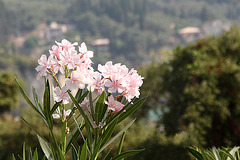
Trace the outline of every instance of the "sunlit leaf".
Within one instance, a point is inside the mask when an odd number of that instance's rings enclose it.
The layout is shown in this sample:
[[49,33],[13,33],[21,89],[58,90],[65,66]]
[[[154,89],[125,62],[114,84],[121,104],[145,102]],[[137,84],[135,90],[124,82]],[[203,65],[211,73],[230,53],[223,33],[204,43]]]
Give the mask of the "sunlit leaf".
[[103,92],[98,99],[98,100],[96,104],[95,110],[95,114],[96,124],[98,125],[101,120],[101,119],[103,116],[101,115],[106,114],[102,112],[104,112],[104,108],[105,102],[104,104],[105,96],[105,92]]
[[87,140],[86,140],[83,146],[81,153],[80,160],[87,160]]
[[144,149],[140,150],[133,150],[124,152],[118,155],[111,160],[121,160],[130,156],[132,156],[139,153],[143,151]]
[[83,117],[86,123],[93,129],[93,127],[87,115],[86,115],[84,111],[76,100],[70,92],[69,90],[68,93],[73,102],[78,109],[81,114]]
[[49,146],[48,145],[39,135],[37,135],[40,145],[47,159],[50,160],[53,158],[52,155],[52,153]]
[[124,133],[130,126],[134,123],[135,119],[129,123],[126,127],[119,132],[112,138],[100,149],[99,154],[101,152],[108,146],[112,143]]

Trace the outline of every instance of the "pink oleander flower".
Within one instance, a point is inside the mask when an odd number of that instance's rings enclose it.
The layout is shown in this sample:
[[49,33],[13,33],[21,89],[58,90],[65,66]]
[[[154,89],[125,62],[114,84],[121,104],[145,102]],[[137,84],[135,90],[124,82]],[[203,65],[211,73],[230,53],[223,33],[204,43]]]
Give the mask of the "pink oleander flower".
[[67,92],[67,88],[65,85],[64,88],[63,86],[61,90],[59,87],[56,87],[54,90],[54,92],[56,95],[54,98],[56,102],[61,102],[61,100],[63,104],[68,104],[69,102],[69,96]]
[[66,78],[65,80],[66,86],[68,89],[73,90],[80,88],[80,89],[84,89],[85,87],[86,81],[85,83],[86,79],[86,78],[82,72],[80,72],[77,70],[78,71],[74,71],[71,73],[71,77],[70,78]]
[[110,110],[111,110],[115,113],[119,112],[120,111],[121,111],[124,106],[125,105],[116,100],[114,100],[114,97],[112,95],[108,97],[108,101],[104,101],[106,102],[104,103],[108,105]]
[[92,69],[91,64],[92,63],[90,59],[87,59],[86,61],[78,63],[77,65],[76,63],[77,69],[78,71],[83,73],[86,77],[88,75],[90,74],[88,73],[93,71],[93,67]]
[[142,77],[136,72],[137,71],[132,69],[126,77],[127,80],[122,84],[125,88],[124,95],[129,101],[133,98],[135,97],[139,98],[140,93],[139,91],[139,87],[141,87],[143,83],[142,79],[144,78]]
[[57,74],[59,70],[62,74],[64,74],[64,70],[63,66],[59,63],[60,61],[52,57],[50,60],[51,65],[51,69],[56,73],[54,74]]
[[37,71],[38,73],[39,71],[38,75],[38,79],[43,76],[47,76],[47,73],[46,72],[50,65],[50,60],[49,58],[48,60],[46,55],[42,55],[38,61],[39,65],[35,68]]
[[86,44],[83,42],[79,48],[79,52],[81,53],[80,58],[84,60],[84,61],[89,58],[92,58],[93,56],[93,51],[88,51],[87,48]]
[[[59,106],[56,110],[57,113],[53,114],[52,115],[53,118],[56,119],[60,119],[61,117],[61,112]],[[71,111],[71,109],[68,109],[66,112],[64,109],[63,113],[64,113],[63,117],[64,115],[64,121],[66,118],[67,117],[70,115]]]
[[58,46],[62,47],[62,49],[67,51],[67,52],[71,50],[75,50],[75,47],[74,46],[79,44],[76,42],[72,43],[71,44],[68,40],[64,39],[60,42],[62,43],[60,43],[56,41],[55,41]]
[[99,95],[100,94],[104,91],[104,79],[102,79],[102,75],[98,72],[91,72],[93,73],[89,74],[87,81],[88,85],[87,89],[88,87],[88,90],[94,91],[95,89]]
[[98,66],[98,70],[102,73],[103,77],[108,78],[112,75],[113,71],[112,69],[113,65],[112,66],[112,61],[107,62],[105,65],[103,65],[99,64]]
[[86,96],[80,105],[82,107],[86,109],[87,111],[88,109],[88,107],[89,101],[87,97]]
[[55,56],[57,60],[60,60],[60,55],[62,50],[59,46],[53,45],[52,48],[52,50],[49,50],[49,53],[53,56]]
[[68,69],[73,69],[75,68],[77,63],[79,63],[80,59],[79,58],[79,54],[78,56],[77,51],[73,50],[68,51],[64,50],[61,53],[61,61],[60,59],[59,64],[63,66],[67,66]]
[[114,92],[122,93],[124,91],[124,87],[122,86],[122,82],[123,80],[119,75],[115,74],[113,75],[112,75],[110,80],[108,79],[106,80],[105,85],[107,88],[108,86],[108,92],[111,93],[116,93]]

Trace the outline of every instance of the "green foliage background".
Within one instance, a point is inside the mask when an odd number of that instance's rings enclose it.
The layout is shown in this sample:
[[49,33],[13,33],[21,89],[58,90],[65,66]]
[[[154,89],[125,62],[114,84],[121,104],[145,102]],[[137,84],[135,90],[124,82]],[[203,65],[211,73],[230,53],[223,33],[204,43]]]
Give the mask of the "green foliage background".
[[[144,95],[149,95],[149,98],[142,110],[139,114],[148,110],[154,110],[159,121],[156,126],[163,128],[158,134],[164,133],[167,138],[173,138],[169,143],[178,142],[174,146],[190,146],[194,145],[200,147],[224,146],[232,147],[240,144],[239,140],[240,116],[240,71],[240,29],[236,27],[232,27],[229,32],[224,32],[218,37],[210,37],[202,39],[195,43],[184,47],[178,47],[173,50],[173,58],[169,62],[161,63],[154,63],[145,69],[145,82],[142,89]],[[156,152],[152,150],[152,155]]]

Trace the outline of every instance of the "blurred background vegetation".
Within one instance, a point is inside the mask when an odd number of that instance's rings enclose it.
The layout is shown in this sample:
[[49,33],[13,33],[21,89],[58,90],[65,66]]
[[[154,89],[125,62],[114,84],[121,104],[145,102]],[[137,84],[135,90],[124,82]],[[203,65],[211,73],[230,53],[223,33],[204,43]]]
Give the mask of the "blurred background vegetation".
[[[14,82],[13,75],[18,76],[30,96],[32,85],[41,93],[42,82],[36,80],[36,73],[34,69],[37,65],[37,60],[42,53],[47,54],[54,42],[65,38],[71,41],[86,42],[89,48],[95,52],[93,61],[95,69],[98,63],[103,64],[107,61],[120,62],[132,67],[138,68],[139,72],[145,77],[144,84],[141,89],[142,96],[148,95],[148,99],[144,105],[134,116],[138,118],[137,122],[128,130],[125,143],[125,149],[134,149],[145,148],[145,152],[128,159],[151,160],[167,159],[172,160],[191,159],[184,146],[210,147],[215,146],[233,146],[240,145],[240,66],[240,31],[238,27],[240,18],[240,3],[236,0],[103,0],[99,1],[95,0],[0,0],[0,113],[0,159],[5,160],[11,157],[12,153],[21,154],[22,145],[25,141],[27,146],[34,148],[38,146],[37,138],[31,129],[26,126],[20,118],[21,115],[28,120],[44,134],[48,134],[39,119],[26,105],[19,94]],[[117,147],[112,145],[113,151]]]

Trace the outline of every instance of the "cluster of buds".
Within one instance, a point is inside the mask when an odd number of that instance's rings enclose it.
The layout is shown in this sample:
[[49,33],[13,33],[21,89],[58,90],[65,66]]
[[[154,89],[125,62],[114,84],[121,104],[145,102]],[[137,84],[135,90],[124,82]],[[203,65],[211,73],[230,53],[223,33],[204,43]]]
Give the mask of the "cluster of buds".
[[[42,55],[38,61],[39,64],[36,68],[38,74],[38,78],[45,76],[49,74],[53,76],[56,81],[58,82],[57,77],[57,73],[65,75],[64,85],[62,86],[58,83],[58,86],[54,89],[56,102],[61,102],[64,104],[68,104],[70,99],[67,92],[68,90],[72,91],[80,88],[81,89],[87,88],[91,92],[95,91],[100,95],[104,90],[112,94],[111,96],[108,97],[108,101],[105,102],[113,112],[118,112],[125,106],[115,99],[123,96],[130,102],[134,97],[138,98],[140,94],[139,89],[143,82],[142,80],[143,78],[133,69],[129,70],[125,65],[121,65],[120,63],[114,64],[110,61],[103,65],[98,64],[98,71],[94,71],[91,65],[92,63],[91,59],[93,56],[93,52],[88,50],[86,44],[82,43],[78,48],[78,52],[76,49],[78,42],[72,43],[65,39],[60,42],[56,42],[57,45],[53,45],[51,50],[49,50],[50,55],[47,57],[46,55]],[[83,108],[87,108],[87,99],[86,98],[82,104]],[[113,95],[117,95],[114,99]]]

